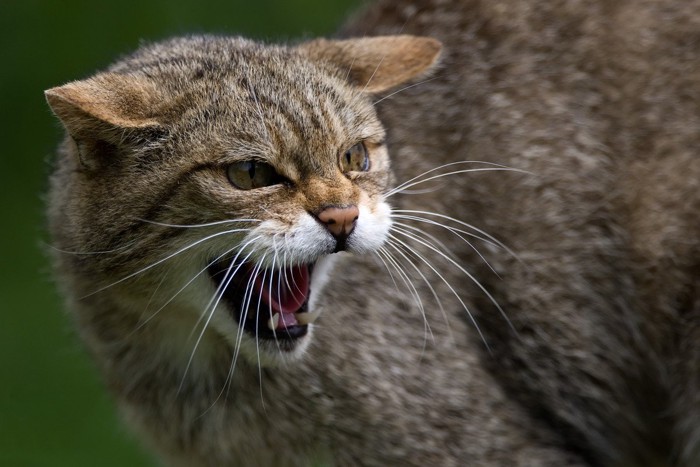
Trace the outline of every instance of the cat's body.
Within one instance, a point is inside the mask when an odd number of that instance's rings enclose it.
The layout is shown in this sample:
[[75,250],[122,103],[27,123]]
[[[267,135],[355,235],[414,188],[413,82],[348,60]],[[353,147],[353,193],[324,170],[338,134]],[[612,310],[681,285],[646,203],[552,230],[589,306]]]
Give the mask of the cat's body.
[[[413,34],[432,36],[444,43],[439,65],[421,83],[377,103],[396,184],[443,164],[468,160],[503,165],[529,172],[497,171],[453,174],[408,188],[420,192],[391,195],[392,232],[379,194],[387,180],[383,130],[373,118],[364,91],[391,94],[397,84],[431,66],[436,52],[433,42],[398,43],[417,64],[391,69],[397,56],[372,62],[370,56],[343,60],[346,50],[326,52],[324,41],[295,50],[266,48],[244,41],[207,38],[157,45],[115,65],[107,79],[48,93],[50,102],[70,132],[52,184],[50,218],[56,247],[83,254],[56,253],[58,270],[80,328],[127,420],[173,465],[303,465],[320,458],[339,465],[697,465],[700,461],[700,290],[700,160],[700,68],[699,63],[700,3],[690,2],[434,1],[377,3],[347,26],[343,35]],[[205,265],[237,243],[213,238],[169,258],[187,245],[223,230],[218,226],[183,228],[155,224],[193,224],[276,215],[276,202],[291,219],[297,203],[322,221],[327,206],[359,205],[357,231],[347,237],[348,254],[316,263],[311,280],[311,311],[323,311],[299,356],[277,359],[274,344],[260,348],[246,334],[239,353],[237,326],[224,309],[197,322],[216,289],[206,272],[187,284]],[[275,189],[251,202],[223,183],[212,158],[236,165],[242,152],[257,160],[265,148],[278,155],[270,163],[305,194]],[[465,221],[497,237],[513,251],[467,237],[481,254],[452,232],[399,216],[422,216],[463,231],[468,228],[447,218],[398,210],[433,212]],[[339,175],[330,148],[341,151],[366,140],[372,162],[365,175]],[[325,247],[323,222],[295,225],[294,239],[312,229],[311,240],[283,248],[271,239],[276,261]],[[408,242],[427,262],[404,250],[388,248],[418,290],[414,291],[386,257],[371,252],[383,238]],[[483,163],[451,165],[423,176],[474,169],[500,169]],[[305,283],[304,273],[289,270],[289,275]],[[460,267],[466,268],[485,288],[478,287]],[[353,79],[361,86],[344,88],[344,79]],[[357,76],[355,60],[366,69]]]

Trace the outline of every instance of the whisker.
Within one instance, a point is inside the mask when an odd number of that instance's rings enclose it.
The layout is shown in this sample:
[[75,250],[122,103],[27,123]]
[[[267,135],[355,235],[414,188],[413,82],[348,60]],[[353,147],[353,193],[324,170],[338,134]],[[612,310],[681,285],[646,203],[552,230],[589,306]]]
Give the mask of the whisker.
[[[260,260],[256,262],[247,283],[242,303],[241,318],[236,338],[236,349],[232,365],[234,369],[240,352],[240,348],[245,330],[244,329],[244,324],[247,319],[251,301],[252,299],[254,283],[258,276],[262,267],[262,264],[266,258],[264,254]],[[258,331],[258,325],[256,322],[256,335]]]
[[[433,216],[441,219],[445,219],[472,230],[482,236],[482,238],[471,233],[452,227],[449,229],[454,229],[459,232],[478,239],[485,242],[502,249],[518,261],[520,260],[517,254],[505,244],[483,230],[458,219],[442,214],[429,211],[417,210],[408,210],[398,209],[396,210],[392,210],[392,216],[399,214],[411,214]],[[430,219],[418,216],[409,218],[412,220],[422,222],[431,223]],[[437,223],[434,225],[442,226],[448,228],[443,224]]]
[[[284,254],[282,263],[284,267],[284,279],[287,290],[291,290],[291,286],[289,282],[289,279],[287,271],[287,252],[286,247],[283,251],[283,255]],[[297,290],[299,290],[298,286],[296,286],[296,283],[294,284]]]
[[[260,344],[258,336],[259,336],[260,314],[261,307],[262,293],[260,293],[258,299],[258,303],[256,311],[255,338],[257,361],[259,380],[259,389],[262,407],[264,412],[266,409],[262,385],[262,364],[260,358]],[[274,269],[274,265],[275,257],[273,257],[273,268],[264,270],[261,284],[264,284],[268,270],[270,271],[270,282],[271,282]],[[268,313],[272,319],[271,297],[270,296],[268,303]],[[276,335],[273,329],[273,333],[276,341]],[[274,244],[274,236],[273,238],[273,246]],[[271,289],[269,294],[271,295]]]
[[416,189],[405,189],[401,190],[401,193],[407,195],[422,195],[436,192],[442,189],[444,187],[441,185],[439,186],[434,186],[426,188]]
[[495,242],[489,238],[451,226],[423,217],[403,214],[397,214],[396,212],[392,212],[391,216],[395,219],[401,219],[410,221],[414,221],[436,226],[447,230],[458,236],[465,235],[497,248],[505,249],[503,245]]
[[[238,248],[238,251],[234,257],[230,262],[228,267],[213,296],[205,306],[203,311],[190,334],[189,338],[191,338],[194,331],[206,314],[210,306],[212,310],[209,316],[211,316],[216,308],[233,278],[244,265],[253,253],[253,251],[248,252],[248,253],[238,265],[237,262],[240,256],[250,244],[254,242],[262,236],[256,236]],[[233,268],[237,263],[236,269],[231,272]],[[205,328],[208,323],[208,319],[204,327]]]
[[[395,190],[399,190],[404,186],[408,184],[418,180],[422,177],[431,173],[450,167],[467,164],[481,164],[488,167],[497,168],[505,168],[507,169],[511,167],[501,164],[492,162],[476,160],[462,160],[460,161],[455,161],[447,163],[434,167],[415,176],[403,182],[393,189]],[[516,170],[521,170],[519,169],[513,169]]]
[[[279,234],[276,234],[273,238],[273,250],[274,254],[273,258],[271,274],[270,279],[269,296],[269,300],[268,307],[270,319],[272,320],[274,315],[272,311],[271,303],[272,301],[272,282],[274,273],[278,268],[275,267],[277,263],[278,254],[278,250],[276,246],[276,240]],[[279,304],[281,301],[281,289],[280,285],[281,273],[278,273],[277,292],[277,303]],[[282,352],[279,342],[277,338],[276,328],[272,330],[275,342],[278,348],[278,351]],[[282,319],[281,312],[280,313],[280,319]],[[282,267],[281,271],[284,270]]]
[[379,99],[373,102],[372,105],[374,106],[387,99],[392,97],[397,94],[404,91],[417,86],[428,83],[437,79],[442,78],[442,76],[434,76],[434,77],[406,86]]
[[53,250],[63,254],[76,255],[76,256],[85,255],[97,255],[114,253],[126,250],[132,247],[138,242],[133,241],[114,249],[109,250],[93,251],[81,252],[83,251],[74,251],[64,250],[57,247],[51,244],[46,243],[42,242],[43,245],[52,249]]
[[[504,171],[524,173],[532,175],[531,173],[520,169],[505,167],[484,167],[480,168],[466,169],[456,170],[431,176],[424,179],[412,181],[403,183],[395,188],[390,190],[385,195],[385,199],[397,193],[402,192],[406,189],[417,185],[448,176],[467,173]],[[426,175],[427,173],[435,171],[437,169],[432,169],[418,176],[419,177]],[[448,164],[440,167],[444,167],[450,164]]]
[[[392,272],[388,265],[384,259],[381,255],[377,254],[377,258],[379,259],[386,269],[389,275],[389,276],[393,283],[397,291],[400,291]],[[377,253],[389,254],[383,246],[379,248]]]
[[[422,273],[400,248],[399,248],[390,240],[386,243],[397,252],[407,263],[411,265],[414,269],[423,279],[431,290],[434,296],[437,300],[440,308],[442,309],[442,306],[434,291],[434,290]],[[425,335],[424,333],[423,351],[425,351],[427,343],[427,335],[429,334],[431,338],[431,341],[435,342],[435,338],[429,323],[422,301],[419,306],[419,309],[423,318]],[[411,281],[412,287],[416,295],[419,295],[417,290]],[[408,280],[410,281],[408,274],[402,271]],[[385,253],[393,256],[386,249]],[[394,259],[393,265],[399,263]]]
[[[211,266],[236,248],[233,248],[228,250],[210,262],[202,269],[196,274],[182,287],[174,294],[157,310],[153,313],[144,321],[139,324],[129,335],[132,335],[141,329],[146,325],[159,313],[193,282]],[[199,321],[195,325],[197,325]]]
[[384,250],[385,258],[394,268],[406,286],[409,292],[412,296],[424,320],[424,328],[426,335],[430,334],[432,342],[434,342],[434,337],[428,321],[423,303],[417,290],[406,273],[395,258],[386,250]]
[[392,225],[398,226],[412,230],[413,230],[423,235],[430,240],[436,245],[449,254],[452,254],[455,259],[458,258],[454,254],[443,242],[433,235],[429,233],[418,227],[408,224],[404,222],[394,221]]
[[[491,353],[490,347],[475,318],[469,309],[469,308],[464,302],[461,297],[453,287],[428,261],[421,257],[420,259],[431,269],[435,272],[435,273],[450,290],[455,297],[460,303],[467,314],[469,319],[475,328],[480,338],[484,344],[487,350]],[[393,239],[408,248],[410,248],[406,243],[390,234]]]
[[233,229],[215,233],[198,240],[155,262],[112,283],[96,290],[79,298],[82,300],[89,297],[134,277],[160,264],[204,242],[220,236],[240,232],[248,231],[251,229]]
[[140,218],[136,218],[135,220],[146,223],[158,226],[174,228],[200,228],[242,222],[262,222],[257,219],[231,219],[218,221],[214,222],[197,224],[173,224],[158,222]]
[[404,185],[399,189],[395,188],[391,190],[384,196],[387,198],[417,185],[441,178],[459,174],[479,172],[517,172],[528,173],[523,170],[510,168],[490,167],[483,167],[476,169],[471,169],[455,170],[431,176],[422,180],[418,180],[408,184]]
[[396,242],[396,239],[389,239],[388,244],[404,258],[408,264],[410,264],[419,275],[430,291],[440,310],[448,330],[450,338],[452,338],[450,323],[439,296],[430,282],[418,267],[406,255],[404,251],[408,252],[409,254],[427,264],[429,262],[416,251],[403,243]]
[[160,289],[164,282],[167,277],[167,276],[170,271],[165,271],[165,272],[162,276],[156,287],[151,294],[147,303],[141,315],[143,316],[143,314],[147,313],[157,293]]
[[[459,229],[454,229],[448,226],[443,225],[433,221],[428,221],[429,224],[438,226],[444,228],[459,238],[469,246],[481,259],[486,265],[497,277],[502,278],[476,247],[458,232]],[[442,242],[434,236],[427,233],[415,226],[398,221],[394,224],[417,232],[418,232],[430,239],[433,243],[438,245],[442,250],[452,254],[451,250]]]
[[[222,297],[233,278],[240,268],[244,265],[248,258],[253,252],[249,252],[242,262],[237,266],[233,273],[230,273],[240,254],[244,251],[247,246],[260,237],[255,237],[244,244],[239,250],[234,258],[232,259],[223,279],[217,288],[212,298],[207,304],[192,330],[188,339],[191,338],[195,330],[204,316],[208,317],[205,321],[194,345],[186,366],[183,375],[178,391],[178,395],[182,388],[198,347]],[[206,311],[211,307],[211,311]]]
[[366,90],[382,64],[386,57],[386,53],[378,63],[366,83],[362,90],[363,95],[366,91]]
[[[429,242],[408,231],[399,228],[395,228],[394,231],[425,246],[439,255],[449,262],[469,278],[489,299],[499,311],[515,334],[519,334],[504,311],[487,289],[468,271],[457,262]],[[392,238],[396,239],[396,237],[390,234]]]
[[[245,291],[242,302],[241,318],[236,335],[236,343],[234,353],[227,377],[227,398],[229,393],[239,354],[244,331],[244,323],[247,318],[248,311],[252,294],[252,286],[260,270],[260,267],[266,256],[263,256],[254,266],[251,274],[246,285]],[[258,331],[258,323],[256,320],[256,336]],[[258,354],[258,360],[259,358],[259,348],[256,347]],[[257,346],[257,338],[256,340],[256,346]]]
[[352,70],[352,68],[356,60],[356,57],[353,57],[351,62],[349,65],[345,75],[344,80],[345,82],[349,82],[350,81],[349,77]]

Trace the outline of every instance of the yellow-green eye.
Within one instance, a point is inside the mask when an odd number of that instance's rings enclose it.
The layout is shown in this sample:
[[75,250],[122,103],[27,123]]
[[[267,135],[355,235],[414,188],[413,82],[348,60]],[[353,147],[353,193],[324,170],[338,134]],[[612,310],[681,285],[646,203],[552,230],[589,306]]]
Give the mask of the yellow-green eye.
[[269,186],[282,182],[282,177],[277,173],[273,167],[265,163],[254,161],[235,162],[227,167],[227,173],[229,181],[236,187],[243,190],[247,190]]
[[370,162],[367,150],[363,142],[359,142],[340,155],[340,164],[341,170],[345,173],[352,171],[357,171],[361,172],[368,171],[370,167]]

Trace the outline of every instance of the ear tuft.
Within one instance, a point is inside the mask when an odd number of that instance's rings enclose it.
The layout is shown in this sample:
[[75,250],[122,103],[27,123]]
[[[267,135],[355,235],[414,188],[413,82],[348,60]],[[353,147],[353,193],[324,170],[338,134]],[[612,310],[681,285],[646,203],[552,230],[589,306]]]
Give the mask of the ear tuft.
[[314,59],[332,63],[343,71],[348,71],[349,79],[357,86],[370,93],[377,93],[396,86],[417,76],[434,66],[439,57],[442,46],[438,40],[432,38],[406,35],[397,35],[338,40],[319,39],[300,45],[300,50]]
[[123,75],[112,73],[103,73],[82,81],[76,81],[45,91],[45,96],[50,107],[62,122],[69,133],[76,139],[92,138],[99,139],[105,137],[105,133],[113,132],[118,130],[144,128],[158,125],[157,110],[160,97],[155,85],[146,79],[131,75]]

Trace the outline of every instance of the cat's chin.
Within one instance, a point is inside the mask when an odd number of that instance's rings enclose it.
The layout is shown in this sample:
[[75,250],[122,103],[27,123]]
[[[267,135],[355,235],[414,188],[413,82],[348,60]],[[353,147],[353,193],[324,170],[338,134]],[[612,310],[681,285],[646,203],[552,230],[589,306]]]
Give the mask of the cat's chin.
[[301,361],[306,352],[313,337],[313,325],[307,325],[307,329],[303,337],[292,340],[284,340],[276,341],[268,339],[255,339],[248,334],[243,339],[232,341],[230,344],[240,348],[241,355],[249,361],[253,365],[262,367],[273,368],[295,363]]

